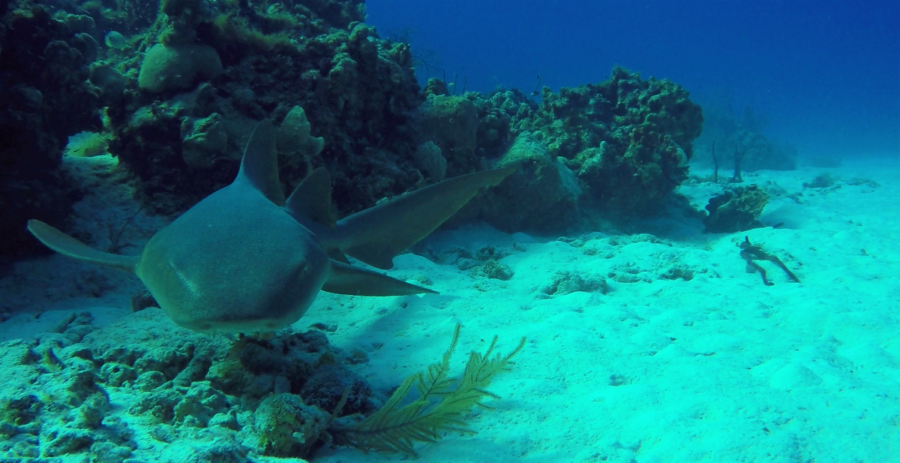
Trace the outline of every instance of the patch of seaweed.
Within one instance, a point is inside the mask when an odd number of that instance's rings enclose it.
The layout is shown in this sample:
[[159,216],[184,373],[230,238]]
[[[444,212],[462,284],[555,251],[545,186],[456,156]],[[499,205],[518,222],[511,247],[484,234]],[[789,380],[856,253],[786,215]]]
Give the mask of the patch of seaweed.
[[[494,352],[497,340],[496,335],[485,353],[472,352],[462,377],[458,380],[449,377],[449,362],[457,344],[461,327],[457,325],[451,344],[440,362],[429,366],[427,372],[411,375],[394,392],[381,409],[362,420],[359,415],[336,419],[329,428],[334,444],[358,448],[366,452],[372,451],[398,453],[416,456],[414,445],[421,442],[435,443],[440,439],[442,432],[458,432],[466,434],[475,434],[466,421],[466,414],[476,406],[492,408],[481,402],[487,399],[499,399],[500,397],[486,390],[497,373],[509,370],[513,357],[521,351],[525,344],[525,337],[512,352],[505,356]],[[415,386],[419,398],[403,406],[404,401]],[[341,404],[334,413],[339,415]]]

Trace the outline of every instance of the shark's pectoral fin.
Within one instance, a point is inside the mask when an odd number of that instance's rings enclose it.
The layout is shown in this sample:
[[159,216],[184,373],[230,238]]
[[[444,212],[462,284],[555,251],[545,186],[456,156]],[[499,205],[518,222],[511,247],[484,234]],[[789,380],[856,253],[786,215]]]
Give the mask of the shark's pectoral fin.
[[108,253],[97,250],[45,223],[37,220],[28,220],[27,229],[46,246],[59,253],[84,262],[112,267],[133,273],[140,260],[140,256],[126,256]]
[[337,294],[374,296],[392,296],[431,293],[438,293],[426,288],[413,285],[377,272],[331,260],[331,274],[321,290]]
[[339,250],[335,248],[327,250],[327,253],[330,259],[346,264],[350,264],[349,260],[345,254]]
[[429,234],[449,218],[484,188],[495,186],[517,169],[513,166],[493,170],[478,172],[449,179],[414,192],[403,195],[387,202],[344,218],[338,222],[333,245],[324,236],[323,243],[327,248],[338,247],[347,254],[377,268],[388,269],[393,265],[392,258]]

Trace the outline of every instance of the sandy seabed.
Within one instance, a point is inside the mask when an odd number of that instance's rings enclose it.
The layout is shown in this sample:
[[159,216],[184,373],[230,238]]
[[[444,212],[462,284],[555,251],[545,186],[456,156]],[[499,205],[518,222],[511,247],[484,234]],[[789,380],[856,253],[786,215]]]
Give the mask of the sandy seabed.
[[[528,339],[512,370],[497,378],[490,390],[502,397],[470,421],[478,435],[448,435],[437,444],[419,446],[420,461],[463,462],[739,462],[900,462],[900,251],[897,246],[900,224],[900,162],[859,161],[840,168],[745,174],[745,184],[754,183],[773,194],[761,221],[769,227],[732,234],[704,234],[699,220],[674,215],[642,224],[640,233],[622,234],[599,231],[565,237],[506,234],[480,224],[438,233],[417,248],[434,257],[473,254],[490,245],[513,275],[506,281],[413,254],[398,255],[392,277],[429,282],[441,295],[381,298],[321,295],[295,327],[302,331],[314,324],[336,328],[327,337],[337,348],[366,351],[369,361],[351,368],[383,392],[442,357],[457,323],[463,324],[453,372],[461,374],[468,351],[483,350],[497,334],[501,353],[514,348],[522,336]],[[0,281],[0,295],[14,314],[0,325],[0,341],[32,337],[55,326],[72,311],[91,311],[98,326],[130,315],[129,298],[141,285],[128,275],[92,268],[55,256],[20,263]],[[802,282],[796,283],[772,263],[761,262],[774,285],[764,286],[758,273],[749,273],[737,246],[745,237],[781,258]],[[84,229],[90,229],[92,209],[110,220],[129,216],[130,205],[94,196],[78,209]],[[315,461],[345,463],[402,460],[402,455],[372,455],[342,448],[321,450]],[[679,189],[699,209],[723,187],[695,179]],[[153,219],[137,219],[130,238],[140,242],[161,225]],[[835,181],[823,189],[803,186],[825,172]],[[112,408],[123,414],[128,403]]]

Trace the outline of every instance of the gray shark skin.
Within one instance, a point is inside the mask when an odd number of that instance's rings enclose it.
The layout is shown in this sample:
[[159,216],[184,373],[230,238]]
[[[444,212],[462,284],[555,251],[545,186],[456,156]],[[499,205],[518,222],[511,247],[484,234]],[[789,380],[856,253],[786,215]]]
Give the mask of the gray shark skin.
[[112,267],[135,273],[155,298],[162,310],[177,324],[193,330],[212,333],[244,333],[269,332],[290,326],[302,317],[320,291],[354,295],[383,296],[434,293],[431,289],[416,286],[367,269],[350,265],[346,254],[382,270],[392,268],[392,258],[429,234],[484,188],[497,185],[516,168],[509,167],[451,178],[334,222],[331,216],[331,179],[324,167],[311,173],[286,200],[279,184],[274,129],[269,120],[258,123],[245,150],[239,172],[233,183],[206,197],[152,237],[139,256],[123,256],[96,250],[38,220],[28,221],[28,230],[50,249],[80,261]]

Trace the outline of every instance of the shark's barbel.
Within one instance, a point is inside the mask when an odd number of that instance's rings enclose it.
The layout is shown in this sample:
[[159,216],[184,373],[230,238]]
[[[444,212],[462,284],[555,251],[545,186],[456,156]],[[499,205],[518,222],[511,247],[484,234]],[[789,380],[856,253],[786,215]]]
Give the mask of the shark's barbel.
[[246,148],[236,181],[205,198],[152,237],[140,256],[124,256],[98,251],[38,220],[28,221],[28,230],[52,250],[79,260],[134,272],[149,290],[165,313],[181,326],[204,332],[229,333],[267,332],[287,327],[302,317],[320,290],[343,294],[378,296],[418,294],[435,292],[348,263],[345,254],[383,270],[392,267],[392,258],[432,232],[484,188],[497,185],[516,169],[509,167],[465,175],[437,183],[337,221],[331,219],[331,179],[324,167],[311,173],[286,200],[279,182],[274,128],[269,120],[258,123]]

